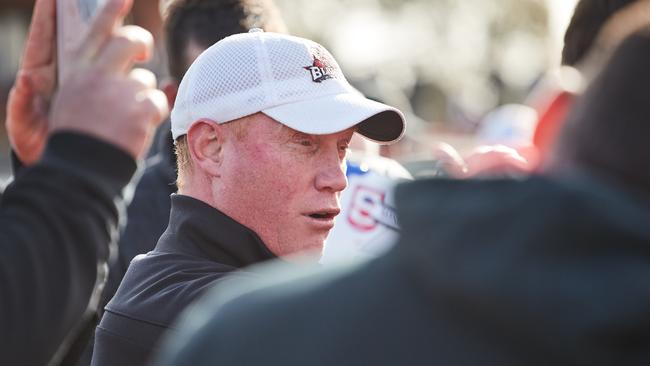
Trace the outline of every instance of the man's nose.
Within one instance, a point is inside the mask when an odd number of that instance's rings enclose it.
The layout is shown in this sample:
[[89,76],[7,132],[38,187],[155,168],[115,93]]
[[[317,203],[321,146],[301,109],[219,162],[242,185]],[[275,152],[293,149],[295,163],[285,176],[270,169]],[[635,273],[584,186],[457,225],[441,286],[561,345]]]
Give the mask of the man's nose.
[[347,184],[347,179],[345,173],[345,161],[341,161],[337,154],[335,158],[331,158],[323,159],[319,165],[315,183],[316,189],[334,192],[339,192],[346,188]]

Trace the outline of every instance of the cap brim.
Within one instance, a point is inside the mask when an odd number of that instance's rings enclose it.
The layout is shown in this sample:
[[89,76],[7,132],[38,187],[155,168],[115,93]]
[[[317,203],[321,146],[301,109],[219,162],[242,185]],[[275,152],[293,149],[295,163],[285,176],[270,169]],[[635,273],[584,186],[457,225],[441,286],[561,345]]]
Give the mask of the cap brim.
[[389,106],[366,98],[361,95],[346,93],[326,96],[314,99],[285,104],[260,111],[270,117],[291,128],[304,133],[313,134],[327,134],[336,133],[358,125],[357,132],[369,139],[382,144],[393,143],[401,138],[405,130],[405,119],[402,113],[397,109]]

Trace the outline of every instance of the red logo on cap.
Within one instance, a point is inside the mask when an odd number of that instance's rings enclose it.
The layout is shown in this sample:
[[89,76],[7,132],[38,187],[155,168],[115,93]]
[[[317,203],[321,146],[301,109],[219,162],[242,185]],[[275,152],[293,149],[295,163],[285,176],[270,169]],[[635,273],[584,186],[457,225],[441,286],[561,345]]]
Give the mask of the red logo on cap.
[[308,70],[310,73],[313,81],[319,83],[326,80],[333,78],[333,68],[327,65],[318,58],[314,57],[313,65],[304,67],[304,69]]

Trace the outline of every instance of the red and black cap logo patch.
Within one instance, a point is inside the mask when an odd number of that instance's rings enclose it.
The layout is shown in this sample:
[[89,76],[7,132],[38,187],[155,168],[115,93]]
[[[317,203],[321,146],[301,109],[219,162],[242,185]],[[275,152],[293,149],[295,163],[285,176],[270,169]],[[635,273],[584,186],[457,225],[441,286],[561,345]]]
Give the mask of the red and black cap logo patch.
[[312,66],[306,66],[303,68],[309,71],[313,81],[317,83],[320,83],[326,80],[330,79],[334,77],[334,68],[328,65],[320,59],[314,56],[314,60]]

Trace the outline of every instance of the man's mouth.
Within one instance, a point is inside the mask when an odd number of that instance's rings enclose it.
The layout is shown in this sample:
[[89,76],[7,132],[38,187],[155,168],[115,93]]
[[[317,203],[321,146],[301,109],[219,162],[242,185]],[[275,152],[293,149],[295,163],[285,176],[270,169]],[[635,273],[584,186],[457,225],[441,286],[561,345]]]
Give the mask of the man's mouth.
[[314,219],[321,220],[331,220],[335,218],[340,212],[340,210],[338,209],[330,209],[326,210],[318,211],[308,214],[308,216]]

